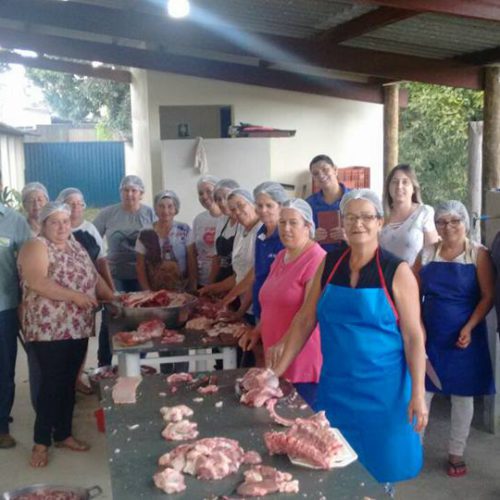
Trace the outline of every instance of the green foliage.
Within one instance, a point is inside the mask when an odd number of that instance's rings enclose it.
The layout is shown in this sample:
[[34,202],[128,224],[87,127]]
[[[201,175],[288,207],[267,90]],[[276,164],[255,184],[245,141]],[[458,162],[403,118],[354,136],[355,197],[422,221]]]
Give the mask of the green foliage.
[[37,69],[27,68],[26,75],[34,84],[41,88],[47,101],[52,109],[62,118],[78,122],[88,120],[97,121],[99,126],[98,133],[103,137],[110,136],[112,131],[121,133],[125,137],[130,137],[131,129],[130,88],[128,84],[88,77]]
[[17,191],[8,187],[4,187],[0,192],[0,202],[5,205],[16,210],[20,210],[22,206],[22,201],[21,194]]
[[401,113],[400,150],[400,163],[409,163],[415,168],[422,188],[424,202],[433,205],[442,200],[449,199],[457,199],[465,202],[467,193],[467,166],[468,162],[467,143],[468,121],[482,121],[483,93],[478,91],[446,87],[417,83],[404,84],[409,92],[409,106]]

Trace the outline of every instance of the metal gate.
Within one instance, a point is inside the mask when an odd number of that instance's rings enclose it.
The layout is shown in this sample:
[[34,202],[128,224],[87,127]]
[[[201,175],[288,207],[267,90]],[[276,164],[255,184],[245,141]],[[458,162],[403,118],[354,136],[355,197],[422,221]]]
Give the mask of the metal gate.
[[47,187],[51,200],[55,198],[60,191],[67,187],[75,187],[83,191],[88,207],[100,207],[119,202],[119,184],[125,170],[124,142],[104,142],[97,142],[33,143],[25,143],[25,182],[39,181]]

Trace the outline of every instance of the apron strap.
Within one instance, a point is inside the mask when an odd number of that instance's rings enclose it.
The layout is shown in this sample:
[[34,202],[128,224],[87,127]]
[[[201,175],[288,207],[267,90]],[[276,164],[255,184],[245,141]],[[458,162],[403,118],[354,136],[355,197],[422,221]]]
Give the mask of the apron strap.
[[349,246],[343,253],[337,261],[334,266],[332,270],[325,283],[325,289],[327,284],[329,284],[331,280],[345,256],[350,252],[351,248]]
[[376,260],[379,277],[381,284],[389,304],[393,312],[397,322],[399,325],[399,315],[393,300],[389,292],[387,287],[385,278],[383,274],[382,269],[380,262],[380,247],[377,247],[376,256]]

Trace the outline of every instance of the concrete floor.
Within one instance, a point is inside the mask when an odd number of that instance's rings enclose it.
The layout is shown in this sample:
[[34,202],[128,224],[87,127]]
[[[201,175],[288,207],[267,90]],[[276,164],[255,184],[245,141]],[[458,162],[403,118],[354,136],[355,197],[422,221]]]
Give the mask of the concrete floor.
[[[92,444],[90,452],[80,453],[57,449],[50,450],[49,465],[44,469],[33,469],[28,464],[32,442],[34,414],[30,403],[26,359],[24,353],[20,347],[17,364],[16,386],[16,399],[12,414],[15,418],[10,430],[19,443],[14,449],[0,451],[0,492],[35,483],[45,483],[73,485],[83,487],[100,486],[104,493],[99,498],[112,499],[111,488],[106,456],[106,443],[104,435],[97,432],[93,411],[99,407],[97,397],[78,395],[74,421],[74,435]],[[500,500],[500,436],[494,436],[480,430],[481,410],[478,406],[465,457],[469,467],[469,474],[462,478],[450,478],[446,476],[445,469],[449,414],[448,400],[435,398],[426,439],[426,465],[418,479],[398,484],[396,490],[396,499],[408,500]],[[87,366],[96,366],[95,355],[97,347],[96,339],[91,339]]]

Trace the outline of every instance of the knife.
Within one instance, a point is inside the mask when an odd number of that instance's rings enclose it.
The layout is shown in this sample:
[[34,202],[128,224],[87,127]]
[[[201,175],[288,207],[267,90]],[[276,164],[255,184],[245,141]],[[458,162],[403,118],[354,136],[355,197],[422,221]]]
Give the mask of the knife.
[[429,378],[438,390],[442,390],[442,385],[438,375],[430,361],[428,357],[426,357],[426,373]]

